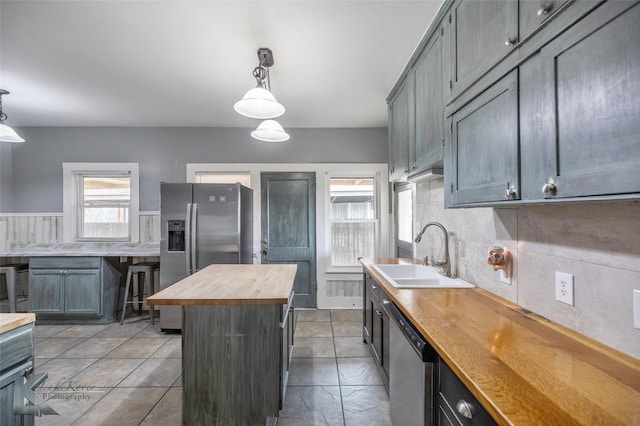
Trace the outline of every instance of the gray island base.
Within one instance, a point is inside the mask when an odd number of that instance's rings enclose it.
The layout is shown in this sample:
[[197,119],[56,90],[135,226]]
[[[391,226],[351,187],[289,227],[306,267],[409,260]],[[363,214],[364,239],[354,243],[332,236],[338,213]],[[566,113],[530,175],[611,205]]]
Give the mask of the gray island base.
[[212,265],[149,298],[149,303],[160,305],[183,305],[182,354],[182,378],[183,384],[182,425],[256,425],[275,424],[279,411],[283,405],[293,335],[292,296],[296,265]]

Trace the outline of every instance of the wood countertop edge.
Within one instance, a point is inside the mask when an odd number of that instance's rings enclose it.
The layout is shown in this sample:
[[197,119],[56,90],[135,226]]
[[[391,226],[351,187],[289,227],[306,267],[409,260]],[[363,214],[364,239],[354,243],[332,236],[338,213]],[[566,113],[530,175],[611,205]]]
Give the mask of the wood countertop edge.
[[[531,381],[498,356],[494,356],[488,348],[486,342],[473,342],[473,334],[464,332],[450,324],[431,326],[422,323],[418,316],[426,317],[417,311],[430,303],[423,295],[437,296],[441,299],[468,297],[470,301],[483,305],[486,311],[522,330],[532,329],[531,334],[538,338],[537,331],[547,335],[552,332],[553,341],[562,341],[562,346],[582,351],[578,361],[586,365],[595,360],[592,368],[619,388],[628,389],[638,400],[638,409],[626,414],[628,419],[640,415],[640,372],[640,361],[636,359],[538,315],[481,288],[467,289],[424,289],[416,290],[395,288],[369,266],[373,264],[396,263],[422,263],[413,259],[360,259],[361,263],[365,269],[383,288],[385,292],[400,308],[496,421],[501,425],[549,423],[555,419],[567,424],[588,424],[589,416],[581,410],[589,399],[559,378],[547,375],[541,379]],[[606,408],[587,406],[588,411],[600,414],[599,420],[609,424],[622,421],[613,415],[609,416]],[[502,376],[506,381],[517,382],[520,386],[505,390],[494,383]],[[573,397],[576,401],[557,399],[559,389],[566,391],[569,399]],[[457,331],[461,341],[454,344],[455,339],[448,339],[448,331]],[[465,358],[464,353],[470,348],[475,351],[476,359]],[[520,404],[509,396],[516,391]],[[542,383],[550,383],[549,389],[540,389]],[[435,305],[427,307],[437,310]],[[531,410],[533,402],[538,404]],[[442,328],[452,326],[451,330]]]
[[153,295],[145,300],[150,305],[160,305],[165,306],[169,305],[176,306],[209,306],[232,305],[262,305],[287,304],[290,299],[281,297],[259,298],[224,299],[219,298],[213,299],[161,299],[163,298],[152,299]]
[[0,333],[8,332],[21,326],[35,322],[36,318],[35,314],[31,313],[0,313]]

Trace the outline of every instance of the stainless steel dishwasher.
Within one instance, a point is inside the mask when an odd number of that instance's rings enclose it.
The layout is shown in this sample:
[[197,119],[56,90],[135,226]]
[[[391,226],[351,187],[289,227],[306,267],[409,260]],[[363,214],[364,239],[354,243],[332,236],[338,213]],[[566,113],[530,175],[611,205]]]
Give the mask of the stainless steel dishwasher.
[[394,426],[407,426],[432,425],[433,413],[433,372],[436,355],[434,350],[426,340],[408,320],[396,305],[387,299],[383,299],[382,304],[390,318],[390,355],[389,390],[390,418]]

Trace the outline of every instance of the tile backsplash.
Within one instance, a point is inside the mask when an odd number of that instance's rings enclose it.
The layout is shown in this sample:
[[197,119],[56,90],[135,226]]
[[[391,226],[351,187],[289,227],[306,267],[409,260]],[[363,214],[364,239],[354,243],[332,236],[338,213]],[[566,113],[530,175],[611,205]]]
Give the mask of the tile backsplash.
[[[633,201],[598,203],[574,203],[497,208],[444,209],[442,180],[417,184],[414,223],[440,222],[447,228],[454,272],[463,279],[578,332],[635,357],[640,359],[640,330],[633,328],[632,294],[634,289],[640,289],[640,202]],[[499,275],[486,262],[488,248],[495,245],[506,247],[514,255],[514,274],[511,285],[500,282]],[[566,305],[555,300],[555,270],[575,275],[575,306]],[[431,227],[417,248],[416,256],[441,257],[442,245],[440,236]]]

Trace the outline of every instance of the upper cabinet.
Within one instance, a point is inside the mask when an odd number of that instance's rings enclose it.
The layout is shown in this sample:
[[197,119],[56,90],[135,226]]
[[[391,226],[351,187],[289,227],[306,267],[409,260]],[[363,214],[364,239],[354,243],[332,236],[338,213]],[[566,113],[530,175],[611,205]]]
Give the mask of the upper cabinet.
[[[402,76],[402,82],[392,93],[390,133],[391,150],[408,156],[404,177],[438,164],[439,149],[438,140],[444,139],[444,207],[502,206],[544,202],[629,199],[640,198],[640,91],[640,5],[638,1],[566,0],[448,0],[443,5]],[[397,129],[396,104],[404,89],[408,92],[401,102],[409,115],[402,117],[404,129]],[[408,151],[394,144],[399,142],[408,146]]]
[[483,1],[458,0],[453,5],[448,16],[450,23],[449,46],[451,58],[450,65],[450,77],[448,99],[454,98],[465,88],[471,84],[502,57],[511,51],[518,42],[518,1],[491,0]]
[[388,100],[389,114],[389,136],[390,180],[395,181],[419,179],[428,174],[441,175],[445,137],[444,128],[444,92],[442,28],[439,28],[420,45],[401,83],[397,85]]
[[446,197],[451,199],[452,204],[460,204],[490,201],[514,200],[519,198],[518,141],[518,115],[517,70],[514,70],[453,115],[451,119],[451,142],[449,146],[451,151],[447,158],[456,160],[448,164],[445,180],[446,184],[445,189],[449,191]]
[[415,137],[409,141],[409,158],[410,166],[409,175],[410,179],[427,171],[437,169],[439,173],[442,167],[443,149],[445,140],[444,129],[444,117],[442,41],[442,31],[436,31],[427,44],[411,70],[412,77],[414,84],[414,103]]
[[540,53],[521,65],[521,132],[523,181],[525,185],[523,197],[532,200],[545,200],[580,197],[617,195],[621,197],[640,193],[640,55],[640,4],[628,2],[608,2],[543,48]]
[[520,0],[518,4],[519,10],[518,14],[519,18],[519,41],[523,41],[529,36],[551,17],[562,8],[562,6],[569,0]]
[[411,90],[411,85],[405,80],[388,102],[389,125],[388,129],[389,137],[389,175],[390,181],[406,179],[409,169],[408,165],[409,155],[408,151],[409,147],[410,132],[413,132],[414,119],[412,114],[413,110],[410,106],[410,101],[412,97]]

